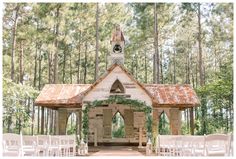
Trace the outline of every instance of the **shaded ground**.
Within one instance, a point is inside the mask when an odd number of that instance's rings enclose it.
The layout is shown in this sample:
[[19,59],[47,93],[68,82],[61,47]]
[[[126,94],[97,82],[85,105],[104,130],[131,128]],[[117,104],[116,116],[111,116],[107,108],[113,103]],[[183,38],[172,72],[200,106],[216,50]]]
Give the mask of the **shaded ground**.
[[144,156],[145,154],[144,150],[140,150],[136,147],[138,146],[99,146],[97,147],[89,147],[89,156]]

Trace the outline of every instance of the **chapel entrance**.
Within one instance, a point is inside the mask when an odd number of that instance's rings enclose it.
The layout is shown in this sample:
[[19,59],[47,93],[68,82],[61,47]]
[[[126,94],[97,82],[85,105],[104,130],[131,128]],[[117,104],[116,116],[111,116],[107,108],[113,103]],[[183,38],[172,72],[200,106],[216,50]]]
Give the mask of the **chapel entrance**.
[[[94,115],[93,116],[97,119],[90,119],[90,127],[94,127],[94,122],[99,124],[101,120],[101,125],[96,125],[97,133],[90,132],[89,141],[91,143],[96,142],[92,139],[97,138],[98,145],[117,145],[121,146],[134,145],[138,145],[139,140],[139,127],[145,128],[144,127],[144,125],[136,122],[134,122],[134,118],[138,119],[140,119],[136,121],[142,121],[146,118],[143,112],[138,112],[130,106],[122,104],[109,104],[108,106],[104,107],[100,107],[92,108],[90,111],[90,116]],[[98,113],[101,111],[102,115],[101,117],[96,113]],[[145,131],[144,128],[143,131]]]
[[112,121],[112,139],[117,138],[124,138],[125,136],[125,124],[124,119],[119,111],[113,116]]

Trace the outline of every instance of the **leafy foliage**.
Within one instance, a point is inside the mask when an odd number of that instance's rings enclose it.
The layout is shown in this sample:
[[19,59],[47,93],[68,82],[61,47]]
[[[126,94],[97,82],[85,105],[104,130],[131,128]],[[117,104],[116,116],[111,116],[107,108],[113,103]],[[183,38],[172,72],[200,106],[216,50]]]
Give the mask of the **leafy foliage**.
[[233,126],[228,122],[233,120],[229,120],[230,113],[233,113],[233,109],[232,105],[233,101],[233,82],[232,69],[232,65],[226,65],[221,67],[221,71],[219,72],[218,77],[215,81],[202,87],[196,90],[198,94],[201,98],[201,105],[205,104],[207,109],[208,110],[204,110],[207,114],[207,118],[202,118],[206,123],[206,127],[201,127],[199,132],[198,130],[198,134],[209,134],[215,132],[223,133],[228,132],[233,130]]
[[[39,93],[39,92],[34,89],[33,88],[28,86],[24,86],[20,84],[17,84],[6,78],[3,78],[3,124],[4,128],[11,129],[11,131],[17,132],[18,133],[21,128],[27,127],[31,125],[30,116],[30,111],[28,106],[28,102],[32,102],[29,104],[33,105],[32,101],[36,98]],[[16,119],[20,119],[18,123],[13,123]],[[4,129],[3,131],[5,132],[8,130]],[[15,129],[13,131],[12,127],[13,128]]]

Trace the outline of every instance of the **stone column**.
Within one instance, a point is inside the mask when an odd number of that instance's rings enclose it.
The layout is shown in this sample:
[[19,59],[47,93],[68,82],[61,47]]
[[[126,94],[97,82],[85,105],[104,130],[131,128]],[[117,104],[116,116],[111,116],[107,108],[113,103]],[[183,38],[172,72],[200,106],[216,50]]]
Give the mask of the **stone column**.
[[152,129],[152,138],[153,142],[151,143],[155,144],[152,146],[155,148],[157,141],[158,127],[158,119],[159,121],[158,116],[159,118],[158,114],[158,110],[155,108],[153,108],[153,112],[152,116],[153,114]]
[[170,122],[171,134],[174,135],[180,135],[181,125],[181,111],[177,108],[171,108],[170,111]]
[[60,135],[65,135],[66,133],[66,127],[67,123],[68,113],[66,109],[58,109],[58,117],[57,130],[57,134]]
[[138,148],[142,148],[142,136],[143,132],[142,131],[142,127],[139,127],[139,144]]
[[94,130],[94,145],[96,148],[97,144],[97,127],[95,127]]

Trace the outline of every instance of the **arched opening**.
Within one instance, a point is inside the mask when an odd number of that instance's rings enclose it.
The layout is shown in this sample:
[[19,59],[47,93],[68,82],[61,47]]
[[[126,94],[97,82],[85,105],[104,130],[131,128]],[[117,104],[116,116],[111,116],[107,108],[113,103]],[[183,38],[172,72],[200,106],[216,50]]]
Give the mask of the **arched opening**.
[[76,132],[77,127],[76,122],[77,124],[76,119],[76,114],[75,113],[71,113],[68,118],[67,120],[66,133],[68,135],[75,134]]
[[170,127],[170,123],[168,118],[165,112],[163,111],[159,117],[159,127],[158,131],[159,129],[159,134],[162,135],[167,135],[171,134]]
[[124,119],[120,113],[121,112],[118,112],[113,116],[112,121],[112,138],[124,138],[125,136],[125,130]]
[[110,93],[125,93],[125,90],[121,82],[117,79],[113,84],[111,88]]

